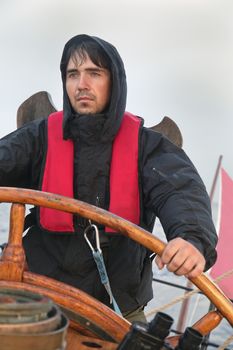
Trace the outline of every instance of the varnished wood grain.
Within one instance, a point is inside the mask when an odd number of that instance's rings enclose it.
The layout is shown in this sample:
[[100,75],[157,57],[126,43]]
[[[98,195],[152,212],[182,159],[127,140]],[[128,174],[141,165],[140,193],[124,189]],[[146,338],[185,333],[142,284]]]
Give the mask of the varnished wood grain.
[[90,339],[89,337],[82,336],[78,334],[71,329],[68,331],[67,342],[67,350],[85,350],[96,349],[99,344],[99,349],[108,350],[114,350],[116,349],[118,345],[113,343],[108,342],[93,338],[94,339]]
[[[191,327],[198,331],[204,336],[207,335],[214,329],[219,325],[223,317],[218,311],[210,311]],[[168,337],[166,341],[174,348],[177,346],[180,338],[180,334],[176,336]]]
[[[62,289],[66,285],[57,281],[49,288],[40,286],[41,279],[33,285],[25,282],[0,281],[0,287],[16,288],[18,290],[22,290],[39,293],[50,298],[58,305],[62,307],[86,318],[86,325],[88,329],[88,323],[95,325],[99,328],[102,329],[111,341],[120,342],[128,331],[129,331],[130,323],[116,314],[113,315],[113,311],[108,308],[104,305],[90,296],[86,295],[79,297],[84,293],[77,290],[78,295],[77,297],[66,294],[69,286],[62,291]],[[45,283],[47,286],[51,280],[44,277]],[[56,290],[55,286],[56,282],[61,287]],[[74,293],[76,288],[72,288]]]
[[219,325],[223,318],[223,316],[217,311],[210,311],[192,326],[192,327],[198,331],[203,335],[207,335],[208,334],[215,328]]
[[25,254],[22,245],[22,238],[24,222],[25,212],[25,205],[16,203],[11,205],[10,223],[10,227],[9,238],[8,243],[3,252],[2,256],[0,260],[0,279],[4,280],[21,281],[24,269],[25,263]]
[[[161,241],[143,229],[102,209],[77,200],[57,195],[36,191],[11,188],[0,188],[0,201],[26,203],[34,205],[39,205],[72,213],[75,213],[111,228],[115,229],[123,234],[158,254],[161,255],[165,247],[165,243]],[[210,299],[210,300],[217,308],[222,315],[233,325],[233,305],[229,299],[224,294],[204,273],[199,276],[190,280]],[[16,234],[20,234],[17,231]]]

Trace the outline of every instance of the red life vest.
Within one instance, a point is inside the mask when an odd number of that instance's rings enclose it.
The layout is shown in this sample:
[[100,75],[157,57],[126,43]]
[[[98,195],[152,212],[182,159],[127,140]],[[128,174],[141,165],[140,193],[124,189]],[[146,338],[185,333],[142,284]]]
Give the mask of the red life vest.
[[[138,147],[139,131],[141,122],[139,118],[127,112],[123,116],[121,126],[115,138],[113,145],[110,172],[110,200],[109,211],[130,221],[135,224],[139,224],[140,218],[140,205],[138,175]],[[63,140],[63,112],[57,112],[50,115],[48,119],[48,139],[47,152],[42,182],[41,190],[73,198],[74,196],[73,190],[74,164],[74,153],[73,140]],[[73,223],[73,214],[62,212],[57,210],[40,207],[40,224],[43,229],[55,232],[67,232],[72,233],[75,231]],[[114,230],[108,228],[106,232],[114,232]]]

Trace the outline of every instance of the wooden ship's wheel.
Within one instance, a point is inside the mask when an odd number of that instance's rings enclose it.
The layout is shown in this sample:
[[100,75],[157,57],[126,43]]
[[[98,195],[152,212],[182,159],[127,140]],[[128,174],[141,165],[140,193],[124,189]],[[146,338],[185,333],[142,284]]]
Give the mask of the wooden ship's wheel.
[[[25,211],[25,204],[46,207],[71,213],[80,215],[93,221],[114,229],[154,252],[161,255],[165,247],[164,243],[145,230],[123,219],[104,210],[77,200],[53,194],[32,190],[14,188],[0,187],[0,202],[4,202],[13,203],[11,209],[9,238],[8,243],[3,252],[0,263],[0,288],[12,288],[29,292],[35,292],[50,298],[61,307],[70,320],[70,324],[67,337],[68,341],[67,350],[72,350],[77,348],[77,342],[85,340],[86,344],[93,342],[94,338],[99,339],[104,345],[104,349],[114,350],[125,335],[129,331],[130,323],[107,307],[80,290],[49,278],[30,272],[25,269],[26,264],[22,241]],[[224,316],[233,327],[233,304],[213,282],[204,274],[198,277],[190,279],[209,299],[216,307],[218,311],[210,312],[194,325],[194,328],[204,335],[217,326]],[[169,342],[173,345],[177,342],[177,338],[171,338]],[[85,344],[79,349],[88,349]]]

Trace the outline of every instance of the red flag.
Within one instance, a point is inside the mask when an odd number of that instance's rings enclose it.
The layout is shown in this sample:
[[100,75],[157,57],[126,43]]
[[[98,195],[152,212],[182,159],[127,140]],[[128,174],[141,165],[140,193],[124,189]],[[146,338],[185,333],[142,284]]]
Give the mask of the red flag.
[[[211,277],[215,278],[219,276],[228,271],[233,269],[233,247],[232,243],[233,237],[233,181],[222,167],[221,172],[221,193],[220,206],[219,229],[219,240],[217,246],[218,257],[216,262],[210,272]],[[225,278],[220,282],[218,284],[223,291],[229,298],[233,299],[233,275]]]

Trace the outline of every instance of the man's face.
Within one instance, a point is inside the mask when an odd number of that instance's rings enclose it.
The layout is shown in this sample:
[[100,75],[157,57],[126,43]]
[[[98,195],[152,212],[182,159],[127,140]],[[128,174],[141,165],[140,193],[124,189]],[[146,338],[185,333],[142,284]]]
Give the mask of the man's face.
[[90,59],[88,55],[85,60],[81,60],[77,54],[75,57],[71,57],[69,61],[67,66],[66,77],[66,90],[71,104],[74,110],[75,111],[80,114],[92,114],[101,113],[107,106],[109,102],[111,91],[111,83],[110,72],[106,69],[95,65]]

